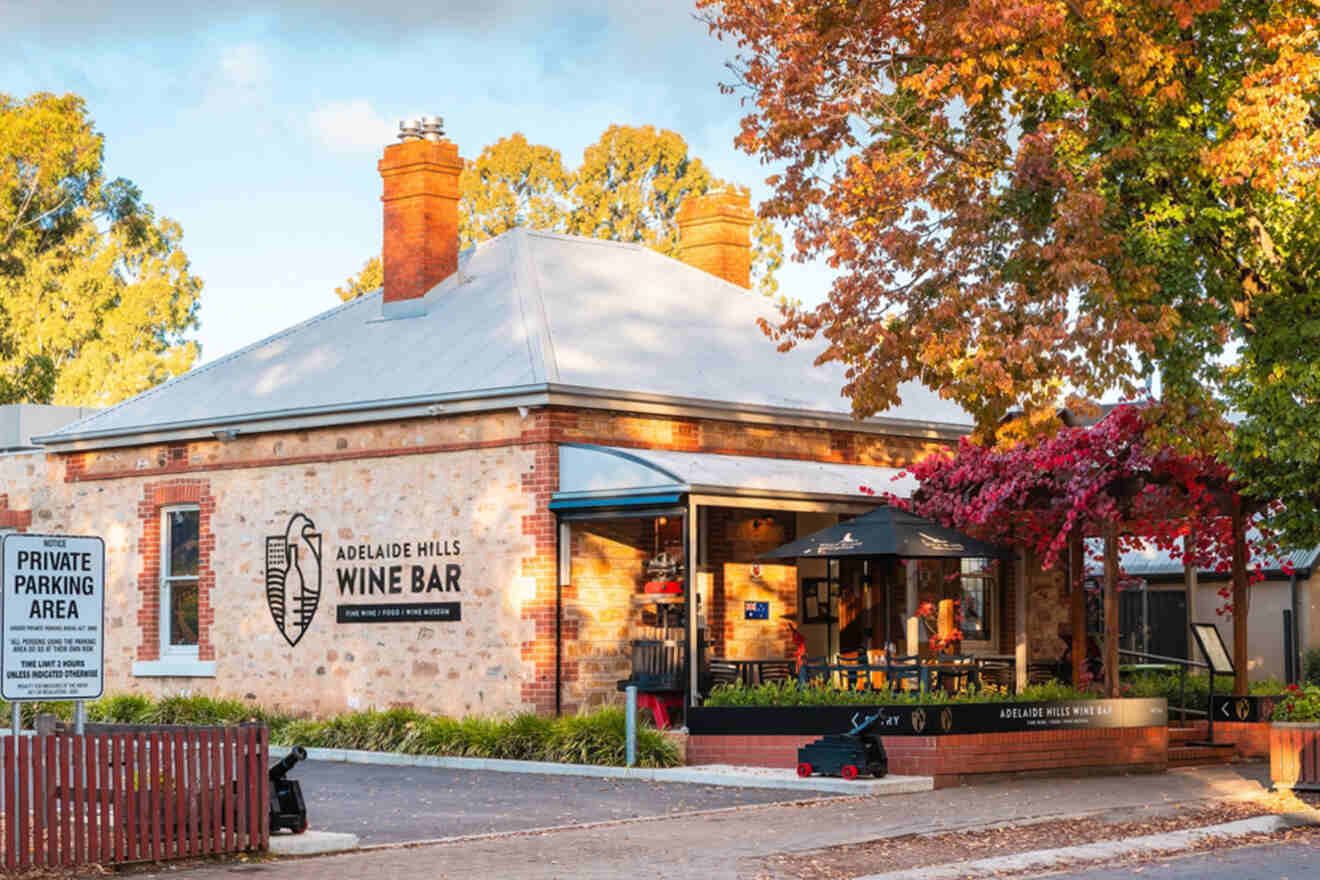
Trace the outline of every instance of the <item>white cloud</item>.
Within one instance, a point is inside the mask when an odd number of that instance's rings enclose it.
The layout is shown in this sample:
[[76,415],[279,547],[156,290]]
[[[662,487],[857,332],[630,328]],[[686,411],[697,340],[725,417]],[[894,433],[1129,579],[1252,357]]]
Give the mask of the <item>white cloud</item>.
[[394,126],[377,113],[366,99],[359,98],[345,101],[336,101],[323,104],[308,114],[308,122],[311,129],[329,149],[339,152],[377,151],[393,140]]
[[223,49],[220,59],[220,72],[225,83],[229,86],[244,89],[260,89],[267,85],[271,78],[271,66],[262,48],[254,43],[245,43]]

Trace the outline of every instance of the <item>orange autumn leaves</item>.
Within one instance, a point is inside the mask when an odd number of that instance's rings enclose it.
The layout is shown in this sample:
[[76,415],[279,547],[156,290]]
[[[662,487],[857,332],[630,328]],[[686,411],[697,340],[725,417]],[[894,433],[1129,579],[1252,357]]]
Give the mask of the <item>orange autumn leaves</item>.
[[[1173,405],[1210,411],[1223,353],[1241,334],[1250,306],[1242,281],[1264,284],[1274,225],[1288,224],[1288,202],[1315,196],[1317,24],[1310,4],[1206,0],[1134,3],[1093,0],[906,2],[898,0],[704,0],[700,4],[714,32],[737,43],[734,90],[749,99],[737,144],[780,168],[762,212],[794,225],[799,256],[825,258],[841,272],[825,304],[790,311],[767,331],[784,346],[823,336],[823,359],[843,362],[855,414],[868,415],[897,403],[899,383],[918,379],[972,412],[986,437],[1015,438],[1046,424],[1056,405],[1113,391],[1134,397],[1156,370]],[[1001,419],[1012,410],[1026,413],[1005,432]]]

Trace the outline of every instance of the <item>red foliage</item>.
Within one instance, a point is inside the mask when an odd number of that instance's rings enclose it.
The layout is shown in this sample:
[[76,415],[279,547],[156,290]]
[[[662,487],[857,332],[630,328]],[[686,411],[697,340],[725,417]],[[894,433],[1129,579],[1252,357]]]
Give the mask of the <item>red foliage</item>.
[[[1228,573],[1232,559],[1232,526],[1225,505],[1240,502],[1231,472],[1213,457],[1187,454],[1149,441],[1141,409],[1133,405],[1116,408],[1095,426],[1066,428],[1034,446],[1022,444],[1007,449],[981,445],[963,437],[955,453],[931,455],[909,469],[921,487],[909,500],[886,493],[887,502],[987,541],[1030,546],[1044,568],[1052,567],[1066,548],[1074,527],[1089,536],[1100,534],[1111,524],[1118,527],[1119,553],[1155,545],[1176,560],[1184,557],[1184,535],[1194,534],[1191,562],[1200,567]],[[1257,560],[1249,576],[1252,584],[1264,578],[1258,559],[1279,551],[1266,527],[1255,522],[1260,537],[1247,551]]]

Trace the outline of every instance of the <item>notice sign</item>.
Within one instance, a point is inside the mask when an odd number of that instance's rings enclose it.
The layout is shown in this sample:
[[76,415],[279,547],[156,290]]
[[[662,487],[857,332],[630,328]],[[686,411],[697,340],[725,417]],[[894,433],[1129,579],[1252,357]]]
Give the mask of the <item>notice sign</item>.
[[0,579],[4,593],[0,626],[0,695],[6,700],[86,700],[99,698],[103,693],[104,542],[98,537],[10,534],[0,537]]

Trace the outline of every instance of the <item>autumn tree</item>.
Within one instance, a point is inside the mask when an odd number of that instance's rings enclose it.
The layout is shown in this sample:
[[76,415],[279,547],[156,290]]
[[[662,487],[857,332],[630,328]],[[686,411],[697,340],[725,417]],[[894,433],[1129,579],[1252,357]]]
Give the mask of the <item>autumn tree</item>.
[[0,93],[0,403],[28,402],[104,406],[133,395],[190,369],[199,354],[198,346],[185,335],[196,327],[200,280],[190,272],[177,223],[157,217],[136,186],[121,178],[106,182],[102,173],[103,137],[94,131],[82,98],[41,93],[19,99]]
[[[727,184],[713,177],[701,159],[690,155],[685,140],[674,132],[647,126],[636,127],[612,125],[584,153],[582,164],[577,169],[565,170],[559,151],[531,143],[519,132],[484,148],[460,175],[460,240],[463,247],[492,238],[518,226],[644,245],[667,255],[676,255],[678,231],[674,216],[683,199]],[[774,274],[782,264],[783,244],[772,223],[761,219],[753,227],[753,285],[769,296],[778,290]],[[380,287],[379,258],[371,258],[360,273],[335,291],[344,300]]]
[[[1133,396],[1150,376],[1159,377],[1168,422],[1219,414],[1230,377],[1223,365],[1236,347],[1254,364],[1256,343],[1271,337],[1271,300],[1314,304],[1317,293],[1307,261],[1316,253],[1318,44],[1316,8],[1295,0],[1147,0],[1117,4],[1093,0],[901,4],[879,0],[700,0],[713,31],[738,43],[731,90],[744,90],[752,108],[736,141],[745,150],[783,168],[762,211],[794,226],[799,257],[824,256],[842,271],[826,303],[812,309],[790,309],[772,332],[785,346],[820,334],[828,342],[823,358],[846,364],[854,412],[861,417],[898,403],[898,384],[917,379],[966,407],[988,438],[1012,409],[1025,412],[1008,437],[1049,421],[1058,403],[1117,390]],[[1224,451],[1240,466],[1255,445]],[[1243,377],[1265,378],[1251,366]]]

